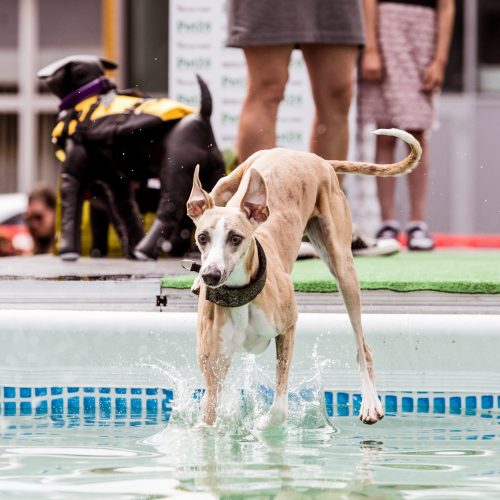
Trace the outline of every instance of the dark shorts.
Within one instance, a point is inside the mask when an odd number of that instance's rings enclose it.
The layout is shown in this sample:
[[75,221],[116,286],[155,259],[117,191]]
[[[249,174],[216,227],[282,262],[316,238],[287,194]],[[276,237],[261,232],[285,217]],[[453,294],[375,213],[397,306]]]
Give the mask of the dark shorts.
[[232,47],[239,47],[277,45],[291,44],[295,46],[302,44],[315,43],[337,45],[351,45],[360,46],[364,44],[364,33],[361,0],[228,0],[228,39],[227,46]]

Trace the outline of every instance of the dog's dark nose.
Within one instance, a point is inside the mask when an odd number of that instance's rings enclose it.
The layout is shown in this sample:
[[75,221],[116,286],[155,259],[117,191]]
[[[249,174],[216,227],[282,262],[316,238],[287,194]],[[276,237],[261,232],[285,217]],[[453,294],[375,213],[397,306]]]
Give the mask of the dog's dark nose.
[[222,273],[217,269],[208,269],[206,272],[202,273],[202,278],[206,285],[210,286],[214,286],[218,284],[219,283],[222,276]]

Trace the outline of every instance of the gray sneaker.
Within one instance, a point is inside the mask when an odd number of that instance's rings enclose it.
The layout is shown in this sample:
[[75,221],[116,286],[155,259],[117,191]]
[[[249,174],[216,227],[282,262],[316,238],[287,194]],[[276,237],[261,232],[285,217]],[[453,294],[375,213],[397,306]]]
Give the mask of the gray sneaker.
[[434,241],[431,235],[428,231],[428,226],[423,222],[412,222],[407,225],[406,229],[407,233],[407,245],[409,250],[416,251],[430,251],[434,249],[435,245]]
[[380,227],[375,236],[376,240],[394,239],[398,239],[401,230],[399,222],[390,220],[392,221],[383,221]]
[[353,233],[353,237],[351,247],[353,256],[385,256],[392,255],[399,252],[401,248],[399,242],[395,239],[389,239],[391,238],[377,240],[368,237],[364,235]]

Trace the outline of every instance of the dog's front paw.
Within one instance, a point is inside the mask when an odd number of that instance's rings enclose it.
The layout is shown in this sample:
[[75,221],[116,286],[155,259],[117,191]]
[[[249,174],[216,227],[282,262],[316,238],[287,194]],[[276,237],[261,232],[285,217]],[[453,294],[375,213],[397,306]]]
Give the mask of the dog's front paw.
[[256,428],[261,431],[265,431],[271,429],[283,426],[287,420],[287,414],[283,410],[271,408],[268,414],[261,417],[257,420],[256,424]]
[[367,398],[363,397],[363,401],[361,407],[359,418],[363,423],[371,425],[376,423],[384,417],[384,413],[381,402],[378,398]]

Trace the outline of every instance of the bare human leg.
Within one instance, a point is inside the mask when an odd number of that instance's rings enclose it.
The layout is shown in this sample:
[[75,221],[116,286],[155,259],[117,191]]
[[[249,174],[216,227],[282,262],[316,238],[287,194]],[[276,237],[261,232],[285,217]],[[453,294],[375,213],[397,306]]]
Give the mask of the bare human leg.
[[[396,188],[396,178],[390,177],[382,178],[378,177],[376,180],[377,184],[378,199],[380,208],[382,221],[391,221],[396,220],[395,192]],[[388,136],[377,136],[376,141],[376,162],[385,164],[394,162],[394,154],[396,138]]]
[[315,113],[310,141],[310,150],[323,158],[344,160],[347,156],[349,141],[348,115],[351,103],[354,79],[354,70],[358,49],[354,46],[341,46],[318,44],[306,44],[301,47],[308,70],[315,107]]
[[279,46],[249,47],[244,49],[248,74],[247,89],[240,116],[237,146],[238,158],[241,163],[255,152],[259,150],[272,148],[276,146],[276,124],[279,105],[283,98],[286,84],[288,79],[288,67],[293,46],[289,45]]
[[408,181],[410,200],[410,219],[413,221],[425,221],[425,212],[427,201],[428,174],[429,170],[428,151],[428,146],[426,136],[424,131],[411,131],[412,135],[419,141],[422,146],[423,154],[419,166],[412,172],[408,176]]

